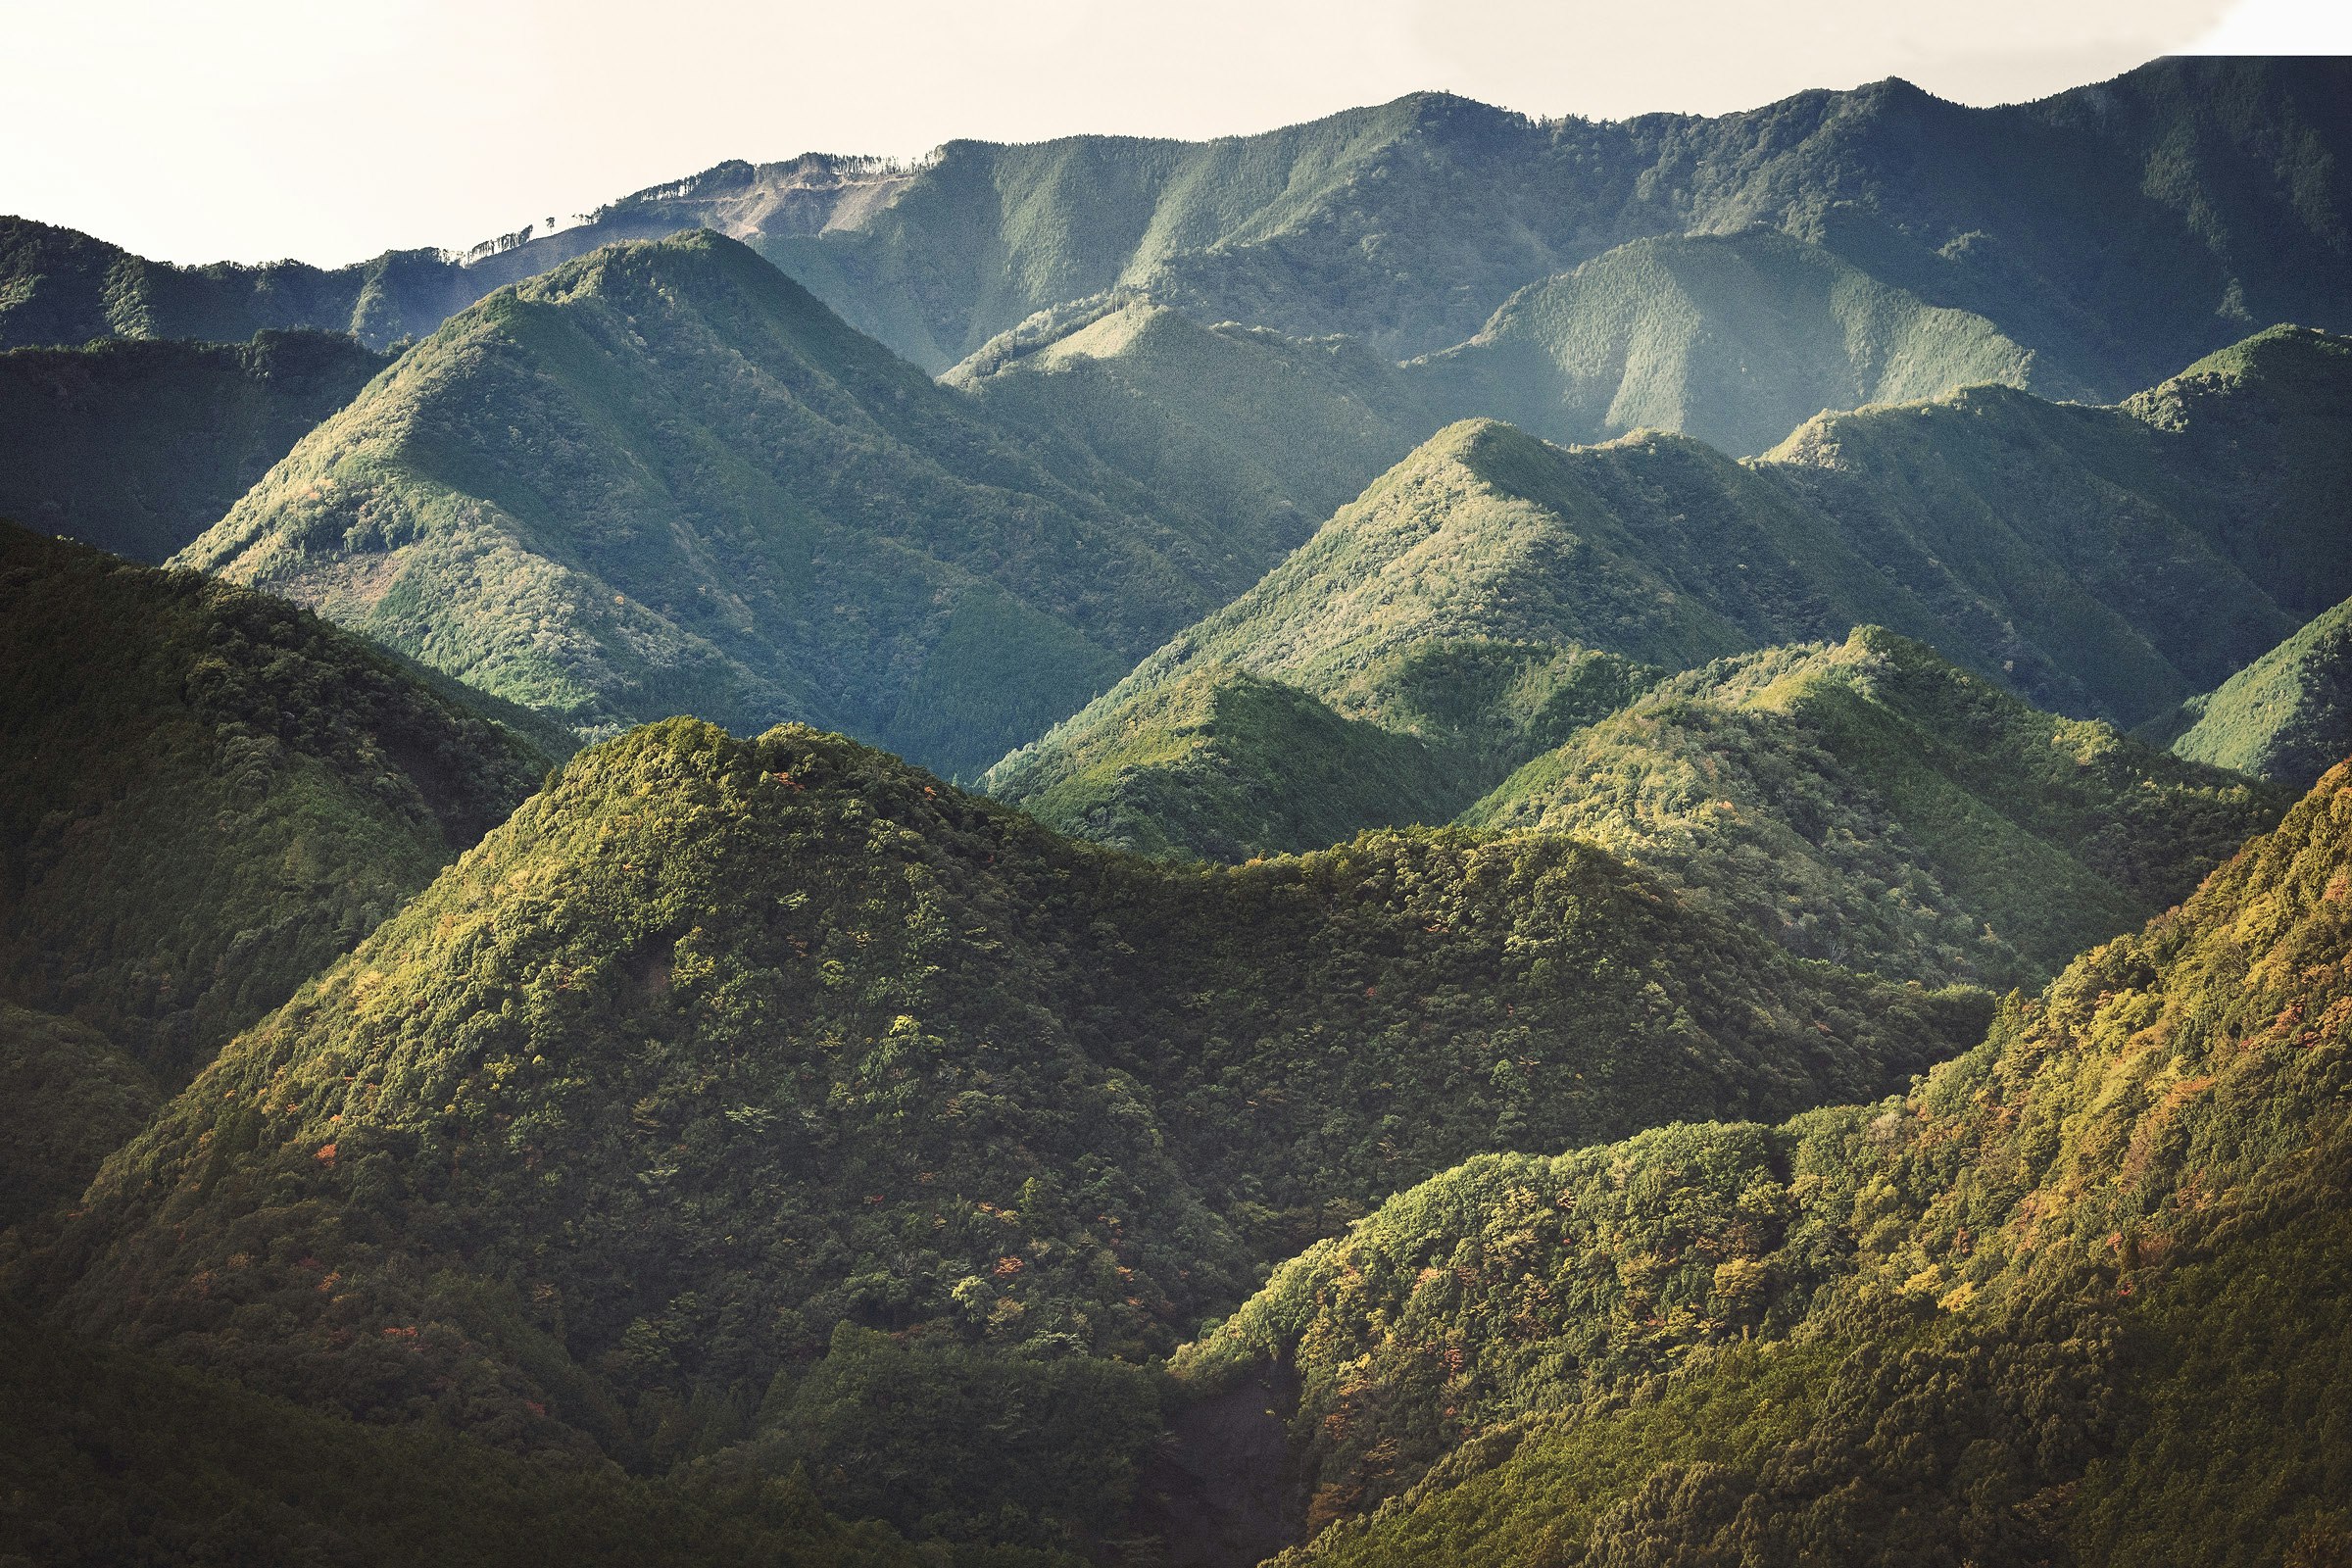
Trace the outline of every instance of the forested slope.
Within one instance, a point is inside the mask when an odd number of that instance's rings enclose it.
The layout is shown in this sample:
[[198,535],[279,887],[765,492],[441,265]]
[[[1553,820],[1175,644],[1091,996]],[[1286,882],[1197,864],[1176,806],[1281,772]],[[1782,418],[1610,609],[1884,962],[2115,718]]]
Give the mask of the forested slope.
[[2044,980],[2074,956],[2179,902],[2248,838],[2274,825],[2292,797],[2217,768],[2185,763],[2092,721],[2067,720],[2038,710],[1904,639],[1866,627],[1838,646],[1805,645],[1738,657],[1669,680],[1523,768],[1461,817],[1467,824],[1575,834],[1658,872],[1692,897],[1807,955],[1928,981],[1961,978],[2001,986]]
[[1206,328],[1165,306],[1113,294],[1041,316],[995,339],[942,379],[973,393],[994,417],[1059,432],[1162,498],[1177,499],[1203,515],[1274,518],[1285,547],[1293,546],[1445,421],[1405,375],[1346,338],[1300,340],[1230,323]]
[[2255,325],[2280,319],[2350,329],[2347,71],[2338,59],[2170,59],[2032,104],[1971,110],[1896,80],[1817,92],[1712,119],[1659,113],[1617,122],[1536,119],[1426,92],[1274,131],[1198,142],[1084,135],[1017,146],[955,140],[913,166],[814,154],[766,165],[735,161],[618,199],[563,232],[503,236],[460,264],[435,252],[395,252],[353,267],[169,267],[68,230],[12,219],[0,232],[0,345],[77,343],[105,334],[245,340],[261,327],[308,325],[357,333],[372,345],[423,332],[487,293],[607,243],[709,225],[755,246],[861,329],[936,374],[1038,312],[1128,285],[1207,321],[1236,320],[1304,337],[1344,332],[1393,360],[1439,352],[1473,336],[1513,294],[1634,239],[1769,228],[1821,247],[1885,287],[1980,318],[2037,357],[2035,373],[2062,391],[2118,397]]
[[184,1079],[228,1036],[256,1019],[363,936],[536,788],[564,742],[525,713],[487,704],[285,604],[248,590],[144,566],[0,525],[0,728],[10,741],[0,756],[0,996],[84,1021],[167,1083]]
[[[244,1568],[308,1568],[320,1562],[403,1568],[421,1562],[490,1568],[527,1562],[687,1568],[722,1563],[773,1568],[909,1568],[936,1563],[878,1524],[849,1526],[827,1515],[798,1479],[737,1487],[638,1481],[595,1469],[562,1472],[427,1426],[391,1431],[285,1403],[144,1355],[83,1342],[0,1303],[0,1326],[13,1349],[0,1368],[0,1475],[10,1484],[9,1506],[0,1512],[0,1553],[57,1568],[122,1568],[123,1564],[234,1563]],[[1045,1559],[1005,1556],[972,1568],[1048,1568]]]
[[[70,1323],[376,1420],[432,1412],[503,1444],[659,1465],[749,1438],[773,1470],[805,1459],[821,1494],[926,1531],[1058,1542],[1117,1524],[1157,1401],[1137,1364],[1247,1292],[1253,1269],[1469,1152],[1609,1137],[1664,1114],[1769,1114],[1873,1092],[1964,1044],[1984,1017],[1984,997],[1862,981],[1692,911],[1602,853],[1562,839],[1389,834],[1311,857],[1214,872],[1155,865],[1074,844],[851,742],[787,727],[751,743],[679,719],[593,749],[366,943],[228,1050],[107,1166],[57,1249],[25,1265]],[[1008,1469],[989,1432],[1007,1402],[1067,1413],[1020,1436],[1026,1457]],[[873,1488],[849,1453],[932,1476],[929,1492]],[[883,1407],[932,1409],[926,1421],[879,1420]]]
[[799,717],[863,736],[945,769],[977,768],[1082,702],[1170,630],[1248,585],[1288,542],[1277,518],[1193,515],[1080,453],[1005,427],[858,333],[747,249],[712,233],[601,250],[461,314],[295,450],[179,563],[284,593],[489,692],[539,708],[591,735],[688,710],[746,732]]
[[74,349],[20,349],[0,354],[0,516],[150,564],[163,562],[212,525],[302,437],[346,402],[388,362],[345,336],[270,330],[256,334],[250,344],[109,340]]
[[[2221,681],[2352,589],[2352,565],[2338,546],[2352,472],[2352,345],[2323,332],[2269,330],[2113,409],[2057,404],[1989,386],[1924,402],[1816,417],[1764,459],[1739,464],[1689,438],[1646,434],[1566,451],[1491,420],[1449,426],[1382,477],[1248,593],[1164,645],[1090,707],[990,770],[987,787],[1068,830],[1148,846],[1147,816],[1213,824],[1210,838],[1158,830],[1178,850],[1299,848],[1242,807],[1250,777],[1285,765],[1233,745],[1213,769],[1168,739],[1163,692],[1213,663],[1280,683],[1348,718],[1422,741],[1460,808],[1639,689],[1625,662],[1676,670],[1773,643],[1844,639],[1855,625],[1881,624],[2055,712],[2136,725]],[[1412,819],[1426,793],[1401,795],[1364,824]],[[1592,700],[1613,684],[1624,694],[1594,711]]]
[[2177,715],[2151,723],[2149,738],[2169,742],[2177,755],[2297,786],[2306,785],[2352,749],[2352,601],[2320,613],[2284,641],[2209,693],[2190,699]]
[[1304,1528],[1337,1522],[1285,1563],[1732,1561],[2324,1563],[2352,1550],[2352,1444],[2332,1394],[2352,1365],[2347,1064],[2352,1062],[2352,773],[2341,767],[2178,910],[2082,956],[2038,996],[2005,1002],[1985,1043],[1890,1102],[1810,1113],[1781,1125],[1665,1126],[1616,1146],[1478,1159],[1410,1193],[1279,1271],[1265,1291],[1177,1363],[1197,1387],[1212,1388],[1272,1356],[1295,1362],[1306,1391],[1290,1432]]

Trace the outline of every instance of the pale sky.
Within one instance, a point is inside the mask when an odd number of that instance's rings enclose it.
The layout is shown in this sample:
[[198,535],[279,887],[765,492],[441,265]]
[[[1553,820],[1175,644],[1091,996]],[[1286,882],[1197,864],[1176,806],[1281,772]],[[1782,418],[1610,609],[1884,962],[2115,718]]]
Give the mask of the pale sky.
[[1023,141],[1087,130],[1197,137],[1258,130],[1424,88],[1441,88],[1533,114],[1619,118],[1658,109],[1719,114],[1796,92],[1902,75],[1947,98],[1982,104],[2035,98],[2171,53],[2352,53],[2352,7],[2343,0],[843,0],[824,5],[718,0],[0,0],[8,128],[0,144],[0,211],[69,224],[158,259],[347,262],[398,246],[464,245],[738,157],[760,161],[811,150],[915,155],[956,136]]

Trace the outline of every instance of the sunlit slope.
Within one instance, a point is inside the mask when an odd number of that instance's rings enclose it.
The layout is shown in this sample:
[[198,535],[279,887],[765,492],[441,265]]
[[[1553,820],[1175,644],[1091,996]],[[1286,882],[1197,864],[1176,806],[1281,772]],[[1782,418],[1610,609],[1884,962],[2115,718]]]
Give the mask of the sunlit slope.
[[2082,957],[2040,995],[2005,1004],[1986,1042],[1895,1100],[1760,1125],[1673,1126],[1570,1153],[1477,1160],[1397,1198],[1349,1234],[1305,1253],[1177,1365],[1205,1389],[1275,1356],[1297,1365],[1306,1392],[1291,1427],[1298,1531],[1326,1530],[1284,1563],[1710,1561],[2206,1563],[2329,1561],[2352,1544],[2341,1509],[2352,1454],[2334,1392],[2352,1365],[2352,1233],[2343,1216],[2352,1147],[2347,1111],[2352,776],[2339,766],[2271,834],[2218,871],[2183,908]]
[[1807,645],[1738,657],[1668,681],[1522,768],[1462,817],[1469,824],[1572,833],[1661,873],[1700,902],[1774,935],[1796,952],[1905,976],[2007,985],[2045,979],[2073,956],[2177,903],[2246,839],[2276,823],[2289,797],[2241,776],[2183,762],[2092,721],[2068,720],[2039,710],[1909,641],[1867,627],[1840,645]]
[[[1566,451],[1495,421],[1467,421],[1441,432],[1382,477],[1248,593],[1161,647],[1090,707],[991,769],[987,787],[1068,829],[1143,846],[1139,814],[1169,809],[1170,790],[1237,792],[1187,760],[1184,779],[1158,778],[1165,727],[1150,716],[1166,686],[1213,663],[1284,684],[1352,719],[1425,742],[1461,808],[1640,688],[1634,667],[1679,670],[1758,646],[1844,639],[1856,625],[1881,624],[2054,713],[2138,725],[2219,683],[2352,589],[2352,562],[2338,546],[2352,473],[2352,345],[2327,334],[2283,327],[2263,333],[2115,408],[2055,404],[1998,386],[1813,419],[1761,461],[1736,462],[1690,438],[1647,433]],[[1282,827],[1199,804],[1182,811],[1218,825],[1219,842],[1287,849]],[[1399,797],[1378,821],[1410,819],[1425,797]],[[1235,752],[1241,776],[1278,764]],[[1596,655],[1618,662],[1597,685]]]
[[2294,785],[2307,784],[2352,747],[2352,602],[2320,613],[2277,647],[2210,692],[2188,700],[2178,713],[2151,723],[2147,738],[2169,743],[2177,755]]

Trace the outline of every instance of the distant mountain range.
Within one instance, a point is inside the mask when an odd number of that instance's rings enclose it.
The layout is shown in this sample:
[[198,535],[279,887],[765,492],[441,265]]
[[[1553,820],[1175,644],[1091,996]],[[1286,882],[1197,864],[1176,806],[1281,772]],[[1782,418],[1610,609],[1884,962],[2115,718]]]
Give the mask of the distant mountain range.
[[[1860,331],[1854,361],[1877,376],[1920,329],[1919,305],[1983,318],[1917,360],[1984,366],[2030,349],[2037,381],[2058,394],[2117,398],[2254,327],[2283,320],[2348,330],[2352,69],[2339,60],[2162,60],[2113,80],[2018,107],[1968,110],[1893,80],[1711,119],[1658,114],[1622,122],[1538,121],[1456,98],[1427,93],[1276,131],[1200,143],[1083,136],[1023,146],[956,141],[915,167],[812,155],[778,164],[732,163],[619,200],[562,232],[496,247],[469,263],[404,251],[349,268],[175,268],[22,219],[0,236],[0,345],[77,343],[106,334],[245,340],[261,327],[311,326],[356,333],[374,346],[426,331],[486,293],[607,243],[705,225],[745,240],[866,332],[936,374],[1036,313],[1121,286],[1142,290],[1205,321],[1236,320],[1304,336],[1346,333],[1392,360],[1437,353],[1475,337],[1522,290],[1592,294],[1656,262],[1638,250],[1572,284],[1544,284],[1631,241],[1767,228],[1823,250],[1816,273],[1866,276],[1835,313]],[[1765,349],[1781,332],[1732,305]],[[1834,366],[1832,346],[1816,342],[1795,353]],[[1936,390],[1896,376],[1894,396]]]

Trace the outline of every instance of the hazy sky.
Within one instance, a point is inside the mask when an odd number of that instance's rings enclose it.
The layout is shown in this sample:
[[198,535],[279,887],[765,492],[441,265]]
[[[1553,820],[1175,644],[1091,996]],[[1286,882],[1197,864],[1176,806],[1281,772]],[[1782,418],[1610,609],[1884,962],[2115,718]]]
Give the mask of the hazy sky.
[[0,151],[0,209],[82,228],[155,258],[348,261],[396,246],[465,244],[734,158],[776,159],[808,149],[915,155],[951,137],[1024,140],[1086,130],[1198,136],[1256,130],[1434,86],[1534,114],[1614,118],[1666,109],[1711,113],[1750,107],[1809,86],[1844,87],[1895,74],[1971,104],[2017,101],[2104,77],[2163,53],[2352,52],[2352,9],[2338,0],[839,0],[825,5],[711,0],[0,0],[9,117]]

